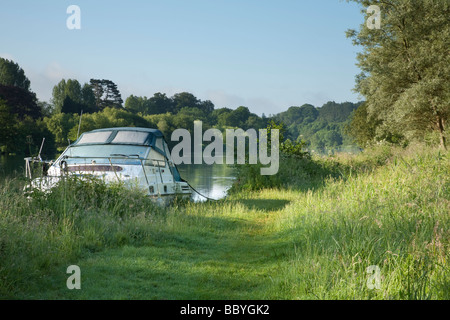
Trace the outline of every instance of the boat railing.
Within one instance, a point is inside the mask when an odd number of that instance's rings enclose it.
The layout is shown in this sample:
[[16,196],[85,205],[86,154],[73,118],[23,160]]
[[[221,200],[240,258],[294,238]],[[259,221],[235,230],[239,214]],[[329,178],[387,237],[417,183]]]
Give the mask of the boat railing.
[[48,168],[53,162],[54,161],[48,161],[44,160],[39,156],[37,157],[28,157],[24,158],[25,162],[25,176],[26,178],[31,180],[33,178],[34,174],[32,166],[32,164],[42,164],[41,170],[41,174],[45,175],[46,171]]

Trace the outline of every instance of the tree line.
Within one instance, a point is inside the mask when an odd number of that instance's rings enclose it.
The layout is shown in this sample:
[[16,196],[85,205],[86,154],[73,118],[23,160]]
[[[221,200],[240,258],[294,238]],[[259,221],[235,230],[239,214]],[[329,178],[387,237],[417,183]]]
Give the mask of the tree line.
[[[363,148],[371,144],[383,142],[405,145],[415,141],[425,141],[446,148],[448,119],[450,114],[450,24],[450,3],[445,0],[390,0],[376,2],[382,13],[381,29],[373,29],[362,23],[359,30],[348,30],[347,35],[362,51],[356,56],[362,74],[357,75],[355,90],[364,97],[364,101],[356,103],[347,102],[341,103],[329,102],[318,108],[309,104],[294,106],[283,112],[267,116],[254,114],[245,105],[235,108],[216,108],[211,100],[202,101],[189,92],[177,93],[170,97],[157,91],[152,97],[130,95],[123,101],[118,87],[113,81],[106,79],[92,79],[87,83],[81,83],[75,79],[63,79],[53,87],[51,102],[39,101],[30,89],[30,81],[16,62],[0,58],[0,152],[25,154],[36,152],[44,136],[46,140],[44,152],[51,154],[61,150],[77,138],[81,115],[81,132],[98,128],[122,126],[137,126],[159,128],[170,140],[171,132],[178,127],[192,130],[194,120],[201,120],[205,129],[213,127],[223,130],[227,128],[258,129],[273,126],[283,129],[286,140],[304,145],[311,150],[323,151],[353,144]],[[364,9],[373,2],[368,0],[347,0],[359,3]]]
[[[355,106],[351,103],[339,104],[331,102],[319,109],[309,105],[298,107],[291,107],[288,111],[266,117],[257,115],[244,106],[240,106],[234,109],[224,107],[216,109],[212,101],[199,99],[189,92],[177,93],[170,97],[163,93],[157,92],[152,97],[130,95],[123,103],[119,89],[113,81],[105,79],[91,79],[89,83],[81,83],[76,79],[63,79],[53,87],[51,102],[40,102],[30,88],[30,82],[16,62],[0,58],[0,66],[6,66],[0,76],[0,148],[3,153],[35,154],[40,147],[42,139],[46,139],[42,154],[50,156],[61,151],[69,144],[77,139],[79,133],[99,128],[126,126],[153,127],[161,130],[170,144],[171,133],[178,128],[184,128],[193,131],[194,120],[202,120],[204,130],[215,127],[223,131],[228,128],[263,129],[271,125],[286,131],[286,140],[318,149],[333,148],[342,144],[344,134],[335,119],[340,123],[348,120],[349,112]],[[306,124],[310,125],[308,134],[300,135],[305,132]]]

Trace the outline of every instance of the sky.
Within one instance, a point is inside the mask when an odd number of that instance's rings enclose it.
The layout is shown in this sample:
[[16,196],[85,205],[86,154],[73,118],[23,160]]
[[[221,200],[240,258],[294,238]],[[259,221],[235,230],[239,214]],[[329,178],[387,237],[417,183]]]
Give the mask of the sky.
[[[216,108],[245,106],[258,115],[275,114],[306,103],[319,107],[329,101],[342,102],[356,102],[362,99],[353,91],[356,76],[360,71],[356,65],[356,55],[359,49],[344,35],[347,29],[357,29],[364,21],[364,15],[356,4],[340,0],[131,0],[124,1],[100,0],[67,0],[14,1],[0,0],[0,56],[18,63],[31,82],[31,89],[42,102],[51,100],[52,88],[62,79],[76,79],[82,84],[92,79],[110,79],[117,84],[124,102],[129,95],[152,97],[158,91],[170,97],[179,92],[190,92],[202,101],[211,100]],[[71,4],[80,7],[80,29],[68,29],[67,24],[73,13],[66,10]]]

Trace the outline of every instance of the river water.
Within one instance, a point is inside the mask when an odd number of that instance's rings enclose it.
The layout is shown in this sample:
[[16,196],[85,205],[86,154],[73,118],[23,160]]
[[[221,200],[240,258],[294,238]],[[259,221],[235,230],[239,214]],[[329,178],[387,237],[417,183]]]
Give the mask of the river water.
[[212,199],[220,199],[225,197],[229,188],[230,188],[235,179],[235,169],[224,164],[225,165],[181,165],[177,166],[178,169],[182,178],[190,184],[199,193],[195,193],[194,200],[198,201],[202,201],[206,200],[205,196]]
[[[178,165],[177,167],[182,178],[190,184],[198,193],[194,192],[194,201],[203,201],[207,199],[203,196],[214,199],[220,199],[225,197],[235,178],[235,169],[226,165]],[[0,179],[13,176],[23,176],[25,173],[24,163],[25,165],[24,157],[12,156],[0,156]]]

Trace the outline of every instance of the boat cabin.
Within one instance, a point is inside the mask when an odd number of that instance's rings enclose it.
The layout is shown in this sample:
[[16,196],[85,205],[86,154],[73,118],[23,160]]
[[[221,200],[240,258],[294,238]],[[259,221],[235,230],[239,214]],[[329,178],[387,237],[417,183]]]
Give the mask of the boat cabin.
[[170,151],[161,131],[156,129],[132,127],[122,127],[118,128],[111,128],[99,129],[83,133],[75,142],[68,146],[64,152],[51,164],[47,171],[46,176],[32,180],[33,187],[40,186],[41,189],[50,189],[64,175],[93,175],[101,178],[106,182],[118,181],[129,185],[137,186],[146,190],[148,195],[158,197],[172,197],[178,195],[191,197],[192,191],[187,182],[181,179],[180,175],[171,158]]

